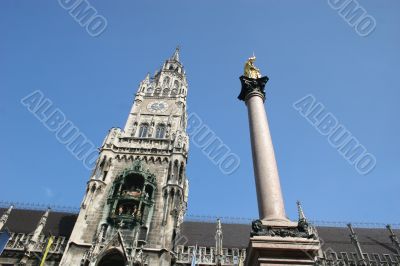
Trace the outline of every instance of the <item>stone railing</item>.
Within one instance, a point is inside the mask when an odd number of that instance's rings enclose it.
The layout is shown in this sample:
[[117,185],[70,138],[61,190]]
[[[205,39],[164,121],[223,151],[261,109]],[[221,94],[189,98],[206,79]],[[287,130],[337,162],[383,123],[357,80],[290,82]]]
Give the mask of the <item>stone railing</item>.
[[[225,248],[222,249],[222,254],[219,256],[215,255],[215,247],[197,247],[196,254],[196,263],[200,265],[233,265],[243,265],[245,258],[246,253],[245,249],[240,250],[236,248],[229,249]],[[179,265],[184,265],[191,264],[192,260],[193,253],[196,247],[192,246],[178,246],[176,250],[176,263]]]
[[144,138],[129,137],[123,137],[118,139],[118,148],[144,148],[164,150],[168,150],[171,143],[171,140],[169,139]]
[[400,255],[392,254],[377,254],[363,253],[364,257],[364,261],[360,260],[356,253],[352,253],[342,252],[338,253],[334,252],[324,252],[324,259],[322,259],[320,265],[364,265],[379,266],[384,265],[391,266],[393,265],[400,266]]
[[[11,233],[11,238],[7,244],[6,250],[13,251],[24,251],[26,246],[27,246],[32,237],[32,234],[15,233]],[[55,237],[53,243],[50,248],[49,253],[63,254],[67,241],[64,237],[60,236],[59,237]],[[38,242],[34,246],[32,252],[41,253],[45,248],[48,242],[49,236],[40,235]]]

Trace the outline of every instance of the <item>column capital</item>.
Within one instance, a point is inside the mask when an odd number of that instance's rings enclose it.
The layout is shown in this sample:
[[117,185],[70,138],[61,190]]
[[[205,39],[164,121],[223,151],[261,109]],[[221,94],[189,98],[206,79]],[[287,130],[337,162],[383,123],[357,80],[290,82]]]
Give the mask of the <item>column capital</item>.
[[245,101],[251,97],[254,96],[258,96],[262,98],[264,102],[265,100],[265,86],[269,79],[267,76],[255,79],[246,77],[247,76],[242,76],[238,79],[240,79],[242,87],[241,86],[241,91],[238,97],[239,100]]

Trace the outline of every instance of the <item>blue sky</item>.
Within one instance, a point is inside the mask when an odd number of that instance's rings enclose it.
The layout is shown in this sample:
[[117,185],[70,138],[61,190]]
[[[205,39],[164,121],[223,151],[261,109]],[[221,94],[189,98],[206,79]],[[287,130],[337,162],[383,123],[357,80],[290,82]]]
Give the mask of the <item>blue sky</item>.
[[[153,73],[173,51],[176,45],[181,45],[181,59],[185,66],[189,85],[188,105],[241,159],[239,170],[226,177],[195,145],[191,146],[187,172],[190,181],[189,214],[253,218],[258,215],[257,210],[246,108],[244,104],[236,99],[240,89],[239,77],[242,73],[244,61],[255,51],[258,67],[269,76],[266,105],[288,214],[291,219],[296,219],[296,199],[302,200],[307,216],[315,220],[399,223],[398,205],[400,201],[398,169],[399,165],[400,131],[398,120],[399,108],[400,32],[399,1],[360,1],[367,12],[376,19],[376,28],[368,37],[360,37],[325,0],[313,1],[89,1],[109,23],[104,33],[93,38],[55,1],[7,1],[0,2],[0,83],[2,94],[0,100],[1,148],[1,200],[79,206],[90,172],[20,103],[20,99],[35,90],[40,90],[99,147],[110,126],[123,127],[138,85],[148,72]],[[307,94],[313,94],[377,159],[376,168],[368,175],[359,175],[355,169],[291,105]]]

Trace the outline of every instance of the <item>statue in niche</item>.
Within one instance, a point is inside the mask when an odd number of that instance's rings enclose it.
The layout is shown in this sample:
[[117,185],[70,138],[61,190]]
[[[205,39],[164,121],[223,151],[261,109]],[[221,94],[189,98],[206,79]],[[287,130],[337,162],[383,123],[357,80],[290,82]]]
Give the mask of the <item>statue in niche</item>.
[[182,136],[179,136],[178,138],[177,147],[180,148],[182,147]]
[[134,136],[137,128],[138,123],[136,122],[134,122],[132,130],[132,136]]
[[135,217],[137,212],[137,208],[136,204],[133,208],[132,212],[131,210],[131,215]]

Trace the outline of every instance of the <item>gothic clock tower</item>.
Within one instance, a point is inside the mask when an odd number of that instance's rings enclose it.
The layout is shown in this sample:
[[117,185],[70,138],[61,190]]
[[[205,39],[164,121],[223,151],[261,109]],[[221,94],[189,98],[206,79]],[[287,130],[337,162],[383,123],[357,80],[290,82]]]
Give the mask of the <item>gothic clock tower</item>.
[[89,179],[78,217],[60,265],[115,265],[170,265],[173,258],[173,252],[187,206],[188,184],[185,172],[189,146],[189,140],[186,131],[186,97],[188,88],[184,69],[179,58],[179,47],[170,58],[164,62],[161,70],[157,71],[153,77],[148,76],[140,83],[124,129],[112,128],[102,144],[96,166]]

